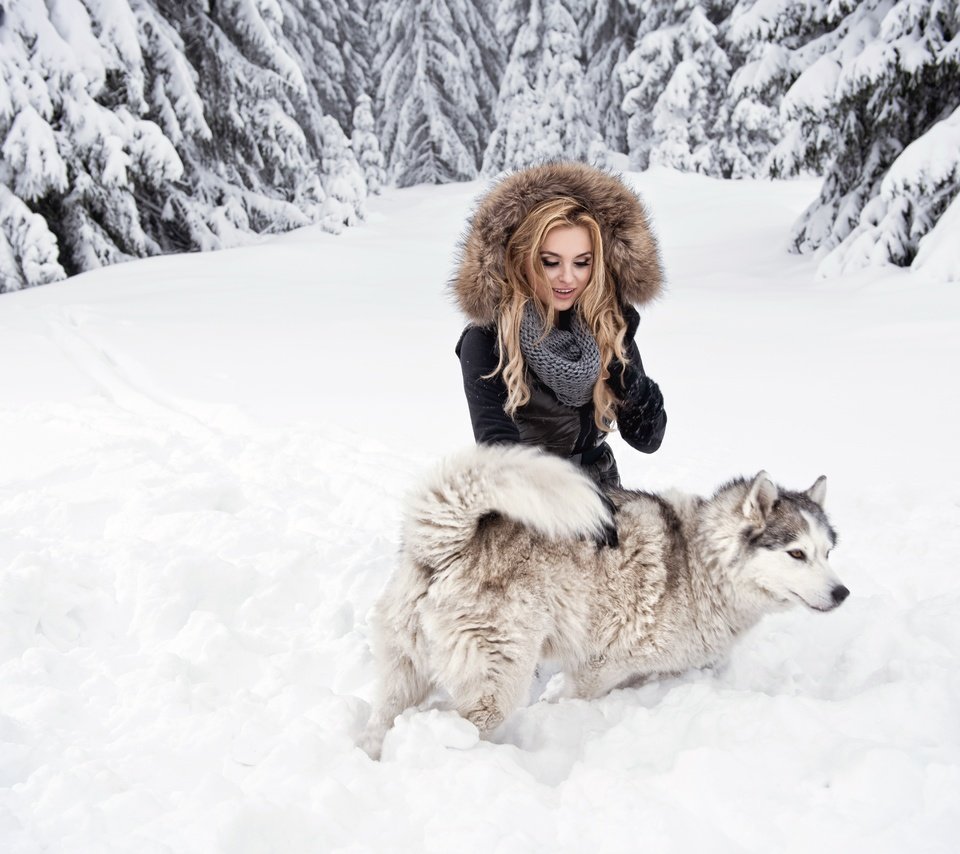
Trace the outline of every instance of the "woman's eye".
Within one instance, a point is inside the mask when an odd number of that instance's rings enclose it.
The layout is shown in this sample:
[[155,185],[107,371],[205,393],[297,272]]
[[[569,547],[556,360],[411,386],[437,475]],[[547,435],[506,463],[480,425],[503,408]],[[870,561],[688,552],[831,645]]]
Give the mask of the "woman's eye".
[[805,554],[801,549],[788,550],[788,555],[797,560],[805,560]]
[[[541,260],[543,267],[554,267],[559,266],[560,261],[543,258]],[[591,262],[589,259],[584,261],[578,261],[574,262],[574,266],[582,268],[590,266]]]

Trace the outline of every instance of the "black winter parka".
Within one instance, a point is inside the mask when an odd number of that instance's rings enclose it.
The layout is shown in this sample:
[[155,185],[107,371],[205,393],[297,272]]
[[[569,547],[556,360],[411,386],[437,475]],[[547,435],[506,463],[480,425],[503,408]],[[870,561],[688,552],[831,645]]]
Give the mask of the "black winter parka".
[[[553,391],[528,367],[527,378],[532,398],[512,418],[503,410],[508,396],[506,386],[500,374],[493,375],[499,360],[496,329],[493,325],[481,326],[471,325],[464,330],[456,347],[462,370],[464,387],[475,438],[478,443],[520,443],[538,446],[563,457],[579,456],[586,464],[604,441],[606,434],[595,425],[593,401],[579,407],[573,407],[559,401]],[[625,371],[615,360],[608,382],[614,393],[622,402],[619,408],[620,432],[626,443],[645,453],[652,453],[659,448],[664,434],[667,418],[656,384],[646,378],[635,338],[640,316],[631,306],[622,309],[628,326],[625,341],[627,364]],[[560,328],[569,328],[571,311],[560,312],[557,321]]]

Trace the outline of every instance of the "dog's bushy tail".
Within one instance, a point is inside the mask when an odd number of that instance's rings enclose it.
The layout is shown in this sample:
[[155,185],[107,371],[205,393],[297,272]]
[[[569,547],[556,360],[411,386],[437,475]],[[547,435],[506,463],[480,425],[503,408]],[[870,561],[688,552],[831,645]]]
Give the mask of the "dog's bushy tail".
[[405,525],[404,546],[416,559],[436,565],[457,554],[471,539],[481,518],[496,513],[521,523],[552,539],[590,537],[602,542],[609,542],[614,533],[612,506],[590,479],[573,463],[526,446],[480,445],[444,460],[409,501]]

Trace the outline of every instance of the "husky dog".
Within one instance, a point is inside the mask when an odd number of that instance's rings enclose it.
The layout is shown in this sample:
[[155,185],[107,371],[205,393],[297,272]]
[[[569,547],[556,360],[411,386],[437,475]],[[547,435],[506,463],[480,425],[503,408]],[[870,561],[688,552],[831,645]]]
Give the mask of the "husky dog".
[[[459,713],[484,732],[496,727],[524,698],[540,657],[560,660],[570,695],[590,699],[621,685],[711,664],[726,655],[735,638],[765,615],[797,602],[815,611],[831,611],[850,594],[826,563],[837,536],[823,512],[826,480],[822,476],[805,492],[782,491],[762,471],[750,481],[735,478],[709,498],[619,490],[606,498],[574,464],[520,445],[480,446],[444,462],[407,504],[399,563],[373,612],[372,639],[380,677],[377,702],[361,746],[374,757],[395,717],[406,708],[421,703],[434,687],[448,691]],[[614,523],[618,540],[608,548]]]

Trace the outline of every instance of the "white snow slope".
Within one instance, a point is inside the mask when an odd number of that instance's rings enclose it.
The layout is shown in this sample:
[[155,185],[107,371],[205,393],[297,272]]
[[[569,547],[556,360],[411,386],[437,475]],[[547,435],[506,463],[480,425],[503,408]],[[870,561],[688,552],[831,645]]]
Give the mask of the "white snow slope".
[[390,852],[954,851],[960,827],[960,459],[957,452],[960,295],[957,286],[894,269],[823,281],[814,279],[815,261],[786,254],[790,225],[817,191],[816,183],[723,182],[660,170],[630,176],[654,212],[670,293],[644,316],[638,339],[647,369],[664,389],[670,420],[663,448],[648,458],[614,441],[626,485],[710,493],[724,479],[765,468],[786,487],[804,488],[828,474],[827,508],[842,540],[831,560],[853,595],[827,616],[798,610],[768,618],[738,644],[727,665],[589,701],[537,702],[545,685],[486,742],[453,713],[433,707],[401,716],[376,764],[354,746],[369,711],[373,673],[365,618],[394,561],[400,501],[415,479],[441,455],[473,442],[453,348],[462,324],[442,288],[452,269],[454,244],[481,183],[391,191],[375,201],[368,223],[335,237],[308,228],[244,249],[133,262],[0,299],[0,850],[7,852]]

